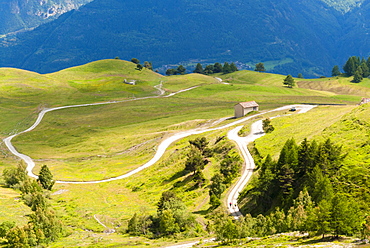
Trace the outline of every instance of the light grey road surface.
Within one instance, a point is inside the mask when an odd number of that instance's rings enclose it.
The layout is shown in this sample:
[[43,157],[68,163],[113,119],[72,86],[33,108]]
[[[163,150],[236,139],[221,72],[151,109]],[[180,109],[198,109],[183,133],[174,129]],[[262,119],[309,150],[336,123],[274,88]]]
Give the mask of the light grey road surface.
[[[236,143],[245,162],[242,172],[241,176],[236,183],[229,192],[227,199],[227,204],[228,210],[233,217],[238,218],[242,215],[239,209],[237,203],[238,198],[239,194],[244,188],[250,179],[255,168],[255,164],[252,156],[247,148],[248,144],[261,137],[265,134],[262,127],[262,120],[259,120],[251,125],[251,131],[249,135],[245,137],[241,137],[237,134],[243,126],[239,126],[233,129],[228,132],[228,138],[236,142]],[[310,110],[316,106],[312,105],[289,105],[269,111],[269,112],[285,110],[292,109],[290,108],[295,107],[298,113],[304,113]],[[275,118],[280,116],[276,116]]]

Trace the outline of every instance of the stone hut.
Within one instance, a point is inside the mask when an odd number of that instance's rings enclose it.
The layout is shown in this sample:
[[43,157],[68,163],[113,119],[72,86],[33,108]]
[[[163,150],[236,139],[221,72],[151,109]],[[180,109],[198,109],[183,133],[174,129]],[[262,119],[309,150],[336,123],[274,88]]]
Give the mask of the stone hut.
[[247,102],[243,102],[239,103],[234,106],[235,113],[235,117],[237,118],[245,116],[248,113],[254,111],[258,111],[259,105],[254,101],[249,101]]

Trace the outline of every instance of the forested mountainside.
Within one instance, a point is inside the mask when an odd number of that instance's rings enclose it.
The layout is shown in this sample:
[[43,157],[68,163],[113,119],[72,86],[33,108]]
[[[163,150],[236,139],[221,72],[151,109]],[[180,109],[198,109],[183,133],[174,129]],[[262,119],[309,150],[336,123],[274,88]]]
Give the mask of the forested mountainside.
[[84,4],[91,1],[91,0],[20,0],[0,0],[0,36],[5,35],[12,32],[23,31],[27,29],[32,29],[45,22],[54,19],[64,13],[77,8]]
[[[207,63],[228,61],[239,62],[253,66],[258,62],[267,62],[270,66],[269,71],[278,73],[295,75],[301,73],[306,77],[329,75],[333,65],[342,64],[351,55],[365,56],[367,43],[354,38],[360,33],[366,35],[363,26],[368,15],[358,16],[359,12],[368,7],[370,2],[366,1],[359,7],[360,1],[348,1],[300,0],[296,1],[282,0],[262,0],[257,2],[250,0],[221,0],[216,2],[208,0],[204,1],[186,0],[179,1],[175,4],[167,0],[159,1],[129,0],[125,1],[111,0],[96,0],[81,7],[76,11],[71,11],[61,16],[56,20],[43,25],[32,31],[3,39],[0,51],[0,66],[8,66],[22,68],[40,72],[49,72],[99,59],[117,57],[128,59],[134,57],[152,62],[155,68],[170,64],[201,62]],[[351,12],[339,11],[341,6],[345,6]],[[358,42],[362,44],[360,51]]]

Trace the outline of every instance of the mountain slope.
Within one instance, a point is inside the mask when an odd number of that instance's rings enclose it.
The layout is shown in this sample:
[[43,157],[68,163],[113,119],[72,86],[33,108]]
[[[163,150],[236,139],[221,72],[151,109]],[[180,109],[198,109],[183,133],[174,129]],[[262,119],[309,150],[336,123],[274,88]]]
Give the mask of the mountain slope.
[[283,60],[294,61],[275,68],[275,72],[283,73],[296,73],[301,72],[305,75],[321,75],[334,62],[330,55],[333,49],[331,45],[339,35],[340,24],[337,17],[340,13],[319,0],[300,1],[276,0],[265,0],[256,2],[251,0],[235,0],[205,1],[183,0],[173,4],[169,1],[136,1],[96,0],[75,11],[67,12],[55,21],[44,25],[31,32],[19,35],[15,46],[1,49],[2,58],[0,64],[43,72],[48,72],[98,59],[119,56],[126,59],[137,57],[142,60],[152,61],[155,66],[192,60],[222,61],[237,61],[254,63],[262,61]]
[[28,0],[29,1],[21,0],[22,1],[14,0],[0,0],[0,36],[3,35],[18,31],[35,28],[37,26],[45,22],[56,18],[62,14],[71,10],[76,9],[82,5],[87,3],[92,0],[54,0],[50,1]]

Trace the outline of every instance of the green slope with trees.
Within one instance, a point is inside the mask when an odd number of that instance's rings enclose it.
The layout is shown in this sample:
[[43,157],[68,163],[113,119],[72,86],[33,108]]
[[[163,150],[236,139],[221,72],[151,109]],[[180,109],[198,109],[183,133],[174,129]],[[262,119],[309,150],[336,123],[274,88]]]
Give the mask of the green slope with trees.
[[[3,102],[1,113],[10,113],[12,107],[17,111],[12,113],[18,126],[6,122],[5,116],[1,120],[1,130],[4,137],[10,132],[26,129],[32,122],[40,108],[93,102],[126,100],[131,99],[133,93],[137,97],[158,95],[155,85],[162,83],[163,89],[172,92],[197,86],[193,89],[173,96],[124,102],[109,105],[67,109],[48,113],[43,121],[34,131],[20,135],[13,141],[18,150],[36,159],[36,173],[46,166],[52,174],[43,169],[48,188],[52,185],[50,205],[66,227],[66,231],[52,247],[73,247],[87,245],[98,247],[113,245],[151,245],[164,246],[177,240],[200,236],[217,235],[223,240],[230,241],[239,238],[222,234],[223,226],[238,228],[235,223],[223,216],[214,221],[211,216],[221,216],[216,212],[223,211],[223,203],[227,187],[234,182],[237,175],[233,168],[241,163],[234,144],[225,138],[228,129],[204,133],[174,142],[158,163],[129,178],[113,182],[94,185],[78,185],[52,184],[53,180],[96,180],[120,175],[141,165],[152,157],[157,146],[163,138],[180,131],[209,126],[221,117],[233,116],[233,105],[238,102],[256,100],[263,111],[288,104],[307,103],[334,104],[348,104],[335,106],[320,106],[305,114],[296,114],[271,120],[273,131],[254,143],[262,158],[260,168],[248,190],[257,185],[267,154],[271,154],[272,160],[277,160],[285,142],[293,136],[295,142],[289,141],[286,150],[298,146],[306,137],[310,145],[315,139],[318,147],[324,146],[329,137],[331,142],[328,146],[337,152],[341,146],[339,161],[344,164],[335,175],[329,166],[330,173],[317,176],[317,181],[332,182],[333,191],[341,194],[325,201],[344,207],[342,196],[357,200],[361,210],[368,196],[360,193],[365,189],[367,143],[357,132],[362,129],[366,132],[368,111],[367,106],[355,107],[369,87],[367,79],[358,84],[351,83],[351,78],[294,79],[298,84],[290,88],[283,85],[286,76],[252,71],[237,71],[232,73],[211,75],[221,77],[226,84],[221,83],[213,77],[197,73],[164,77],[148,69],[137,70],[136,64],[116,59],[100,61],[50,74],[43,75],[14,69],[1,69],[0,86],[5,87],[0,91]],[[289,216],[290,207],[297,208],[302,205],[296,198],[305,198],[304,183],[292,192],[290,184],[295,185],[298,177],[306,177],[303,171],[281,159],[280,173],[272,174],[280,177],[271,182],[284,182],[270,208],[265,210],[254,210],[253,214],[265,213],[265,224],[269,213],[274,213],[274,221],[281,221],[283,216]],[[331,213],[341,211],[318,200],[308,186],[307,192],[311,196],[313,212],[328,208]],[[2,146],[1,169],[8,169],[18,163]],[[247,233],[247,227],[243,235],[264,235],[288,229],[282,225],[280,229]],[[336,234],[331,223],[321,234]],[[354,229],[348,230],[337,229],[337,234],[352,234]],[[138,81],[136,85],[122,84],[123,79]],[[262,217],[255,220],[250,216],[245,221],[264,221]],[[167,241],[163,239],[148,240],[153,237],[170,237]],[[341,91],[332,89],[335,84],[341,84]],[[115,229],[117,233],[107,234],[102,232]],[[16,223],[20,226],[28,220],[21,219]],[[129,237],[139,233],[143,236],[133,239]],[[242,199],[243,209],[247,209],[248,204]],[[273,114],[264,114],[261,118],[270,118]],[[24,100],[21,106],[15,104],[20,99]],[[320,230],[312,226],[313,231],[320,234]],[[310,89],[314,85],[319,85],[320,89]],[[245,123],[247,128],[255,119]],[[279,207],[279,211],[274,212],[273,207]],[[283,169],[292,173],[282,173]],[[324,162],[317,165],[323,168]]]

